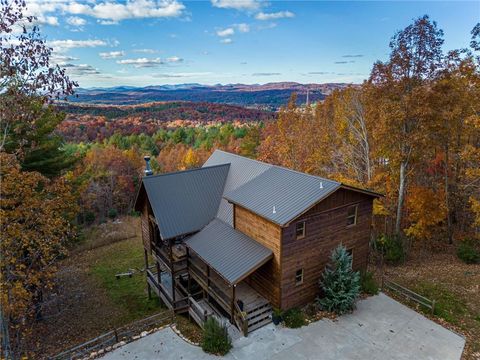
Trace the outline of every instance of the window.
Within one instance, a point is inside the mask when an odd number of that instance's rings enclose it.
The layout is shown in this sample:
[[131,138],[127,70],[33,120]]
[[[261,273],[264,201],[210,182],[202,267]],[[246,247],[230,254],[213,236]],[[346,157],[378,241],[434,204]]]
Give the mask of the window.
[[295,285],[297,286],[303,284],[303,278],[304,272],[303,268],[298,270],[297,269],[295,276]]
[[301,239],[305,237],[305,221],[301,221],[303,222],[298,222],[296,225],[296,239]]
[[351,226],[356,225],[357,221],[357,205],[353,205],[353,206],[348,207],[347,212],[347,226]]
[[350,248],[345,251],[350,255],[350,257],[353,264],[353,248]]

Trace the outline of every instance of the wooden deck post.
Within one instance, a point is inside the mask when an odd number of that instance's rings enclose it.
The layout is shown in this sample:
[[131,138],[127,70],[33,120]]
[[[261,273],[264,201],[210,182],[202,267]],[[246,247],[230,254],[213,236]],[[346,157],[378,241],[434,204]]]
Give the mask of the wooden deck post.
[[150,284],[147,282],[147,287],[148,299],[150,300],[152,299],[151,288]]
[[210,301],[210,296],[209,292],[210,288],[210,268],[207,264],[207,289],[208,287],[207,294],[207,300]]
[[190,248],[186,247],[186,258],[187,274],[188,278],[187,289],[188,295],[190,298],[191,290],[191,283],[190,266],[189,253],[189,249]]
[[145,270],[148,270],[148,254],[147,249],[144,248],[144,256],[145,266]]
[[[145,270],[145,275],[146,273],[148,278],[148,274],[147,273],[149,268],[148,261],[148,254],[147,249],[144,248],[144,252]],[[148,279],[147,281],[147,289],[148,299],[150,300],[152,297],[150,284],[148,283]]]
[[235,304],[235,291],[236,285],[234,284],[232,284],[231,289],[232,287],[231,296],[231,317],[230,321],[233,325],[234,324],[234,320]]
[[161,270],[160,265],[158,261],[156,261],[157,276],[157,280],[158,284],[161,284]]

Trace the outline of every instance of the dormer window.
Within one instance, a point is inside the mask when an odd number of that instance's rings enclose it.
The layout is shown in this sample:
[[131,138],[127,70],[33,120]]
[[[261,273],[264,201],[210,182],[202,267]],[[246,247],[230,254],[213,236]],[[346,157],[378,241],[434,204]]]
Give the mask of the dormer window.
[[356,225],[357,221],[357,211],[358,207],[357,205],[353,205],[353,206],[348,207],[347,212],[347,226],[352,226]]
[[296,239],[301,239],[305,237],[305,221],[301,221],[296,224]]

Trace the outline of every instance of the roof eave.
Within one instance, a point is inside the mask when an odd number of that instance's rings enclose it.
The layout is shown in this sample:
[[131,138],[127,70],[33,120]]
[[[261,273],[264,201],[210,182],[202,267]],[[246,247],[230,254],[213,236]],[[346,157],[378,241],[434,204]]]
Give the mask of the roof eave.
[[383,197],[385,197],[385,195],[377,192],[371,191],[373,190],[364,189],[352,186],[342,183],[341,183],[340,187],[347,190],[355,191],[378,198]]
[[271,254],[267,257],[261,262],[256,265],[252,270],[231,282],[232,285],[236,285],[240,282],[242,281],[253,273],[266,263],[273,258],[273,253],[269,253]]

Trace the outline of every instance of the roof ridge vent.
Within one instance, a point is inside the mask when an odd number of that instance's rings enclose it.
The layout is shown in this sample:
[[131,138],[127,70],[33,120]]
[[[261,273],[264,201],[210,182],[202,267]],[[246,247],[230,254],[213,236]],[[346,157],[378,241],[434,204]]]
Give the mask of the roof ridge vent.
[[323,181],[320,181],[320,187],[319,185],[320,189],[323,189]]
[[276,208],[274,205],[273,208],[272,213],[275,214],[276,214]]

